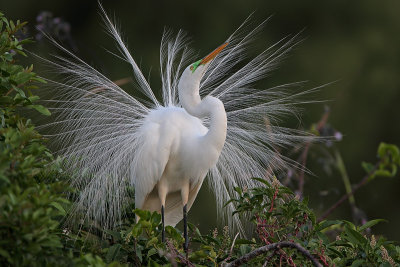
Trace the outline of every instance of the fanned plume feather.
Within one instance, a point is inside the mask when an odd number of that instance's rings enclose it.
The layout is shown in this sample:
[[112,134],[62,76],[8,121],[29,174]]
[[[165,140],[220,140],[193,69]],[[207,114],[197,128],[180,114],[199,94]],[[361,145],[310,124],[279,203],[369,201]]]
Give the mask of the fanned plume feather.
[[[174,36],[171,31],[165,31],[161,39],[160,58],[163,102],[158,101],[148,83],[122,39],[118,30],[101,7],[106,28],[118,45],[122,58],[131,65],[135,83],[139,89],[148,99],[142,100],[128,94],[104,75],[55,42],[54,42],[68,57],[56,56],[55,60],[48,61],[64,79],[60,82],[48,80],[49,88],[53,94],[53,98],[46,100],[53,114],[53,122],[41,126],[51,141],[56,144],[68,170],[74,173],[71,183],[80,189],[80,194],[73,213],[82,214],[102,227],[111,228],[123,215],[123,207],[127,198],[127,185],[136,185],[135,168],[146,168],[138,163],[141,156],[142,133],[138,130],[151,110],[161,106],[170,107],[175,106],[180,107],[178,96],[178,84],[180,76],[187,65],[195,60],[193,51],[188,47],[188,39],[181,30]],[[227,114],[228,125],[226,141],[218,162],[209,172],[207,179],[209,186],[215,194],[218,211],[230,215],[234,208],[233,203],[224,208],[222,207],[234,194],[234,186],[253,188],[256,184],[252,177],[272,178],[273,173],[297,164],[278,153],[277,148],[288,148],[314,139],[302,131],[282,127],[277,125],[282,117],[290,114],[297,115],[296,105],[304,103],[301,98],[316,89],[293,94],[289,89],[299,83],[283,85],[265,89],[254,88],[254,84],[268,75],[296,43],[297,36],[283,39],[253,58],[247,59],[247,50],[256,35],[260,33],[266,21],[250,29],[250,19],[247,19],[226,41],[228,45],[213,61],[201,81],[200,92],[202,97],[209,95],[219,98],[224,104]],[[233,221],[232,216],[221,216],[227,219],[231,227],[242,228],[239,220]],[[203,124],[209,125],[206,119]]]

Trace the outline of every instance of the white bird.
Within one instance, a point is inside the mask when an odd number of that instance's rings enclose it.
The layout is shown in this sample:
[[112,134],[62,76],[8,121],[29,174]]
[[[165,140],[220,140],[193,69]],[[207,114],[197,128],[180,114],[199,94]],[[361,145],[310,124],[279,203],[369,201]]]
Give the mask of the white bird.
[[[225,142],[227,129],[227,118],[223,103],[217,98],[210,96],[201,99],[199,93],[200,82],[212,59],[228,44],[223,44],[208,56],[187,67],[181,76],[178,86],[179,97],[182,107],[161,107],[152,111],[147,115],[139,132],[143,138],[141,159],[139,164],[146,167],[138,168],[136,175],[138,179],[135,185],[135,204],[138,208],[153,211],[161,211],[162,217],[162,224],[175,225],[182,220],[182,208],[183,210],[185,243],[185,249],[187,249],[187,227],[186,212],[190,209],[208,171],[216,164]],[[202,122],[203,118],[210,118],[209,128],[205,127]],[[163,230],[162,238],[164,242],[164,230]]]
[[[47,99],[47,106],[52,104],[53,122],[41,126],[51,141],[60,148],[58,152],[63,158],[66,166],[73,173],[72,184],[80,189],[80,195],[73,213],[80,214],[106,228],[113,227],[123,215],[123,209],[128,199],[127,189],[129,185],[135,187],[135,204],[137,208],[162,212],[165,225],[176,225],[191,207],[207,175],[208,184],[215,194],[218,210],[230,214],[234,209],[232,202],[223,210],[222,206],[232,197],[234,186],[253,188],[256,184],[252,177],[270,179],[274,175],[271,170],[278,172],[287,169],[295,163],[279,154],[276,149],[280,147],[290,147],[313,138],[300,131],[276,125],[283,116],[296,113],[295,105],[304,103],[298,98],[314,90],[292,93],[288,89],[296,84],[288,84],[265,89],[254,89],[253,84],[271,72],[280,60],[295,44],[295,37],[282,40],[245,62],[249,43],[262,28],[264,22],[247,32],[245,28],[249,25],[248,19],[216,50],[201,60],[188,64],[193,58],[193,52],[189,49],[187,39],[181,30],[175,38],[168,31],[163,34],[160,56],[163,102],[159,102],[123,41],[117,29],[102,9],[106,26],[118,45],[124,60],[131,65],[136,87],[143,96],[134,98],[105,76],[57,43],[58,47],[68,54],[68,58],[59,56],[48,63],[56,67],[57,73],[63,75],[63,81],[47,80],[54,99]],[[240,222],[227,215],[229,226],[241,228]],[[267,131],[265,123],[267,117],[269,123]],[[186,222],[184,227],[187,247]]]

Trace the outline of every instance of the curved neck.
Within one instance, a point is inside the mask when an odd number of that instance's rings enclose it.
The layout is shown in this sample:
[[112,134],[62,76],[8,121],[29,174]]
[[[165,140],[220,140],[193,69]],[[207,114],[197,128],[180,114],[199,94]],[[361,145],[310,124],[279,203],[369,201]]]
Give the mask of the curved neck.
[[179,98],[181,103],[183,107],[189,114],[193,116],[201,119],[206,117],[210,117],[210,126],[209,130],[206,135],[202,137],[205,143],[213,146],[221,152],[226,138],[227,126],[227,119],[226,114],[223,103],[218,99],[214,97],[208,96],[201,100],[199,93],[199,88],[200,82],[188,83],[183,82],[182,84],[179,84]]

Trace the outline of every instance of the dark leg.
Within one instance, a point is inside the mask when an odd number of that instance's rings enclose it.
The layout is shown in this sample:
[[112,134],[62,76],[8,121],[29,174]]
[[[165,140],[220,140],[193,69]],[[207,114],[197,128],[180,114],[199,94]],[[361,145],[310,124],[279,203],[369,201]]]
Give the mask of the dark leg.
[[164,207],[162,204],[161,208],[162,224],[162,242],[165,242],[165,230],[164,215]]
[[187,229],[187,205],[185,204],[183,208],[183,212],[184,228],[184,239],[185,237],[184,249],[187,255],[188,251],[188,242],[189,244]]

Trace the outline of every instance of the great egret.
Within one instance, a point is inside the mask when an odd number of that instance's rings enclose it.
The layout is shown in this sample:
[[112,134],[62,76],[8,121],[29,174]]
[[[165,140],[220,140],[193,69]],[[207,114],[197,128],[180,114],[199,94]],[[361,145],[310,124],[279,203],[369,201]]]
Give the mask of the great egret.
[[[265,22],[249,30],[245,30],[250,24],[247,19],[216,51],[201,60],[195,61],[185,36],[181,30],[174,38],[168,30],[163,35],[160,54],[163,105],[159,102],[124,43],[117,29],[102,9],[108,31],[118,44],[124,60],[131,65],[136,87],[143,96],[134,98],[105,76],[60,45],[56,43],[69,57],[56,56],[55,60],[49,61],[65,79],[61,82],[48,80],[53,99],[47,99],[48,105],[55,103],[52,109],[54,121],[41,127],[51,132],[47,135],[54,144],[60,146],[59,153],[64,159],[67,167],[75,173],[71,182],[80,188],[80,194],[73,213],[84,215],[105,228],[113,227],[123,214],[123,206],[126,202],[128,185],[135,186],[135,207],[163,212],[165,224],[175,226],[190,208],[207,174],[208,184],[215,194],[218,210],[230,214],[234,208],[232,203],[221,209],[233,193],[234,186],[253,188],[256,182],[251,177],[272,178],[271,170],[276,171],[284,170],[295,163],[277,153],[277,148],[296,145],[312,138],[303,132],[277,125],[279,119],[288,114],[296,114],[295,105],[302,103],[300,97],[310,92],[290,93],[289,88],[296,84],[281,85],[265,89],[254,89],[253,84],[271,72],[280,60],[295,44],[295,37],[283,39],[246,62],[246,56],[249,43],[262,28]],[[227,216],[230,227],[242,228],[239,220]]]

